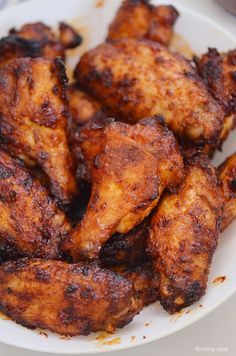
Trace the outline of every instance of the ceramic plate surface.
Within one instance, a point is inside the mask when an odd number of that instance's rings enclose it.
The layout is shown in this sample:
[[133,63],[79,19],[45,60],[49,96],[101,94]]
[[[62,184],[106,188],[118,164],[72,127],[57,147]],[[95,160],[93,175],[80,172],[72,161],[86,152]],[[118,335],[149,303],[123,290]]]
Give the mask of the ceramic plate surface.
[[[108,336],[103,333],[93,334],[87,337],[76,337],[66,340],[58,335],[49,333],[44,334],[38,330],[29,330],[9,320],[0,319],[0,341],[12,345],[33,350],[55,353],[71,353],[78,354],[95,353],[123,349],[139,345],[162,338],[190,325],[217,307],[231,296],[236,290],[236,270],[235,266],[236,256],[236,221],[221,235],[217,251],[214,257],[206,295],[196,304],[186,309],[178,315],[170,316],[160,307],[159,303],[155,303],[147,308],[128,326],[112,335]],[[60,21],[67,20],[81,30],[85,40],[80,49],[71,52],[72,56],[69,65],[69,69],[78,58],[79,54],[103,41],[105,37],[108,24],[112,19],[121,0],[35,0],[0,11],[0,36],[5,35],[10,28],[19,26],[28,22],[41,21],[54,26]],[[236,47],[236,38],[216,23],[205,17],[185,7],[179,6],[177,1],[168,0],[168,3],[175,5],[181,14],[176,27],[176,32],[181,35],[190,43],[193,50],[196,54],[203,53],[209,47],[216,47],[220,50],[226,50]],[[234,139],[236,132],[232,132],[223,148],[223,152],[217,154],[214,163],[218,164],[227,156],[236,150],[236,143]],[[219,276],[226,277],[224,283],[212,283]],[[165,3],[166,1],[153,1],[153,3]]]

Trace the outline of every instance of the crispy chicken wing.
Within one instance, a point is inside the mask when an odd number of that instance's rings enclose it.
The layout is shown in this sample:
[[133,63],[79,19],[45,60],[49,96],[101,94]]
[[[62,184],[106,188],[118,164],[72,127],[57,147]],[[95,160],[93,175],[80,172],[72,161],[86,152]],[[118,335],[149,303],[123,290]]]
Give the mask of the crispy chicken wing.
[[112,270],[126,279],[132,282],[134,286],[134,288],[137,293],[138,298],[141,300],[143,306],[146,306],[156,301],[158,296],[159,284],[159,278],[158,274],[154,273],[151,263],[146,263],[135,267],[119,266],[113,267]]
[[75,76],[80,86],[100,101],[109,110],[109,114],[126,121],[128,120],[133,123],[145,117],[160,114],[164,116],[168,125],[181,140],[186,140],[198,145],[217,143],[222,126],[223,116],[222,110],[210,95],[202,81],[191,64],[179,54],[172,52],[158,43],[142,40],[124,39],[113,43],[106,43],[99,46],[83,55],[75,70]]
[[223,217],[221,225],[221,232],[233,221],[236,216],[236,152],[229,157],[220,165],[218,169],[219,177],[221,182],[225,203],[223,213]]
[[31,260],[24,259],[13,262],[7,262],[0,267],[0,309],[18,323],[31,328],[38,327],[67,335],[87,335],[91,332],[103,330],[110,332],[129,323],[141,308],[141,303],[137,297],[131,282],[110,271],[102,269],[95,265],[83,264],[69,264],[58,261],[44,261],[39,259]]
[[53,194],[65,204],[69,203],[77,190],[73,166],[72,156],[68,147],[67,130],[68,109],[65,99],[65,88],[66,78],[62,62],[58,59],[53,61],[41,58],[37,59],[23,58],[15,60],[0,70],[0,138],[7,149],[23,159],[28,164],[37,165],[41,167],[49,177]]
[[213,254],[216,248],[219,228],[222,215],[223,200],[218,180],[215,171],[206,158],[195,158],[188,164],[185,180],[177,193],[171,194],[166,194],[162,199],[151,221],[150,232],[148,240],[148,250],[152,258],[154,269],[160,276],[160,280],[159,299],[162,305],[169,313],[173,313],[191,304],[199,299],[205,292],[209,270],[211,263]]
[[102,247],[100,253],[100,258],[102,265],[108,267],[120,265],[125,265],[130,267],[138,265],[145,262],[149,259],[148,258],[146,250],[148,231],[149,223],[149,217],[145,219],[137,226],[128,233],[123,235],[119,234],[113,235]]
[[8,259],[15,259],[21,257],[59,258],[59,244],[64,237],[70,232],[71,228],[63,212],[59,210],[57,206],[50,196],[46,189],[42,187],[38,180],[34,179],[23,166],[21,162],[13,158],[4,150],[0,149],[0,214],[1,218],[0,231],[0,261]]
[[26,24],[20,30],[11,29],[8,36],[4,37],[0,40],[0,67],[4,66],[14,59],[24,57],[36,58],[37,57],[48,57],[46,58],[54,59],[59,56],[65,59],[65,49],[77,47],[81,42],[81,37],[70,25],[61,22],[59,27],[60,33],[59,37],[53,32],[51,28],[39,22],[38,23]]
[[91,259],[97,259],[102,246],[114,232],[126,233],[141,222],[151,211],[156,205],[163,190],[167,187],[174,186],[181,181],[183,168],[183,164],[177,143],[172,133],[164,124],[162,119],[158,117],[153,117],[141,121],[133,126],[119,122],[112,122],[107,124],[103,132],[104,137],[100,152],[94,159],[92,170],[92,192],[88,207],[82,222],[77,226],[69,239],[65,241],[64,248],[72,257],[74,261],[80,257]]
[[159,42],[165,45],[168,45],[172,36],[174,24],[179,15],[176,9],[172,6],[163,5],[159,6],[150,5],[149,0],[125,0],[118,11],[114,20],[109,28],[108,40],[115,40],[125,38],[131,38],[138,39],[145,38]]
[[209,48],[208,53],[204,54],[197,62],[198,71],[200,75],[203,79],[213,97],[223,106],[224,110],[226,116],[234,114],[236,116],[236,49],[230,51],[226,53],[220,53],[214,48]]

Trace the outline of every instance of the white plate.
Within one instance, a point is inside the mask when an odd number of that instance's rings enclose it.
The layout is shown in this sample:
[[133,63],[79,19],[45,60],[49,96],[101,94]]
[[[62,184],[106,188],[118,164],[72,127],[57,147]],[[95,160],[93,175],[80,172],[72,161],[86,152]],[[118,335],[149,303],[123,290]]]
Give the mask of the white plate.
[[[48,333],[48,337],[43,335],[37,330],[29,330],[9,320],[0,320],[0,341],[12,345],[33,350],[55,353],[79,354],[94,353],[123,349],[135,346],[159,339],[175,332],[191,324],[207,314],[229,298],[236,290],[236,224],[232,224],[220,238],[219,246],[214,258],[206,295],[197,303],[176,316],[170,316],[156,303],[147,308],[129,325],[110,337],[97,339],[100,334],[93,334],[87,337],[76,337],[64,341],[59,335]],[[5,35],[12,26],[19,26],[27,22],[42,21],[50,25],[56,25],[59,20],[71,20],[77,27],[82,29],[86,39],[81,51],[92,47],[104,39],[107,27],[120,3],[120,0],[38,0],[6,9],[0,13],[0,36]],[[176,32],[184,36],[196,53],[202,53],[210,46],[214,46],[221,50],[226,50],[236,47],[236,39],[216,23],[207,18],[184,7],[178,5],[177,1],[167,0],[178,7],[181,14],[176,27]],[[218,163],[231,153],[236,151],[236,145],[233,139],[236,132],[233,132],[230,138],[224,146],[224,152],[217,155],[214,163]],[[226,276],[225,282],[218,285],[213,284],[213,280],[219,276]],[[153,3],[165,3],[165,1],[153,1]]]

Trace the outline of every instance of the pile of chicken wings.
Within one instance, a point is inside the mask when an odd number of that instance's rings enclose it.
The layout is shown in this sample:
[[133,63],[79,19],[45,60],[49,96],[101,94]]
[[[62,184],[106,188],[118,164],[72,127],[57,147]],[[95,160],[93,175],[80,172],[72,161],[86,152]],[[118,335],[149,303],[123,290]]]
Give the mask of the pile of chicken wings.
[[84,335],[101,330],[111,332],[126,325],[146,306],[158,300],[170,315],[199,300],[205,294],[208,276],[219,235],[236,217],[236,153],[216,168],[212,166],[211,159],[236,124],[236,49],[221,54],[213,47],[199,58],[195,57],[190,61],[168,48],[173,34],[173,28],[179,14],[173,6],[154,6],[147,0],[124,0],[109,28],[106,41],[82,56],[74,71],[74,81],[68,85],[65,68],[66,50],[80,45],[82,38],[70,25],[61,22],[57,33],[42,23],[27,24],[20,28],[10,30],[8,35],[0,40],[0,310],[17,322],[30,328],[38,327],[67,335]]

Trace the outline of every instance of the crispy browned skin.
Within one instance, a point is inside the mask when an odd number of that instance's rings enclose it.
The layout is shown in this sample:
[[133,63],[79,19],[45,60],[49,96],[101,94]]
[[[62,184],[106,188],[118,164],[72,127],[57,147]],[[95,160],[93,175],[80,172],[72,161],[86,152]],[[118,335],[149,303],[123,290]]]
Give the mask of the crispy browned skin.
[[72,27],[65,23],[60,23],[59,30],[60,30],[59,37],[54,33],[51,28],[39,22],[35,23],[27,24],[18,30],[14,29],[10,30],[9,35],[0,39],[0,67],[7,64],[12,60],[16,58],[27,57],[33,58],[40,57],[46,57],[52,59],[54,59],[59,56],[65,59],[65,49],[73,48],[79,45],[82,41],[81,37]]
[[223,162],[218,168],[219,178],[221,182],[225,203],[223,213],[223,217],[221,225],[221,232],[233,221],[236,216],[236,153],[234,153]]
[[63,46],[65,49],[69,49],[74,48],[78,46],[82,43],[82,38],[72,26],[64,22],[60,22],[59,27],[60,34],[59,35],[60,40],[63,45]]
[[213,255],[217,245],[218,233],[222,216],[222,212],[223,200],[218,180],[215,171],[206,159],[194,158],[187,168],[186,178],[179,190],[176,194],[166,194],[163,198],[157,210],[152,219],[150,229],[150,235],[148,241],[148,249],[153,260],[154,269],[160,276],[160,280],[159,299],[162,305],[169,313],[173,313],[195,302],[205,293],[208,275]]
[[18,323],[31,328],[38,327],[62,334],[69,335],[87,335],[91,332],[103,330],[110,332],[129,323],[142,307],[131,282],[110,271],[102,269],[95,265],[83,264],[69,264],[58,261],[44,261],[39,259],[31,260],[24,259],[3,264],[0,268],[0,309]]
[[178,16],[179,15],[176,9],[172,6],[163,5],[159,6],[150,5],[149,0],[125,0],[122,4],[109,28],[107,40],[115,40],[125,38],[131,38],[138,39],[145,38],[159,42],[165,45],[168,45],[173,33],[173,27]]
[[224,110],[226,116],[236,114],[236,49],[225,53],[220,53],[214,48],[209,48],[208,53],[204,54],[197,62],[198,70],[200,75],[209,89],[213,97],[223,106]]
[[80,257],[91,259],[97,259],[102,246],[114,232],[126,233],[141,222],[151,211],[156,205],[163,190],[167,187],[174,186],[182,180],[183,164],[177,143],[172,133],[164,124],[162,119],[158,117],[153,117],[141,121],[133,126],[119,122],[112,122],[107,124],[103,132],[104,137],[100,153],[95,157],[92,168],[92,191],[87,210],[82,221],[76,228],[69,239],[64,243],[64,248],[72,257],[76,261]]
[[0,214],[1,218],[0,231],[0,260],[13,259],[26,256],[30,257],[59,258],[59,242],[70,232],[71,228],[63,212],[59,210],[47,191],[39,182],[31,176],[19,161],[13,158],[3,150],[0,149]]
[[82,126],[86,124],[91,122],[95,122],[100,119],[105,118],[105,113],[103,112],[101,104],[90,96],[84,92],[75,84],[70,84],[67,90],[67,95],[69,103],[69,106],[75,126]]
[[83,55],[75,70],[75,76],[80,86],[97,99],[109,110],[109,114],[126,121],[135,122],[145,117],[160,114],[164,116],[168,125],[181,140],[186,140],[198,145],[217,143],[222,127],[223,114],[221,109],[208,92],[204,84],[190,63],[179,54],[172,52],[160,44],[143,40],[124,39],[113,43],[106,43],[99,46]]
[[159,276],[153,270],[151,263],[146,263],[136,267],[118,266],[112,268],[112,272],[113,271],[125,278],[133,283],[136,292],[138,297],[141,301],[143,306],[146,306],[156,301],[158,297],[159,283]]
[[52,30],[51,28],[40,22],[30,23],[23,26],[19,30],[13,29],[10,31],[10,35],[14,35],[27,40],[34,41],[39,45],[41,52],[41,56],[53,59],[59,56],[63,58],[65,57],[64,48],[63,44]]
[[67,140],[67,130],[68,108],[65,99],[65,90],[66,78],[62,62],[58,59],[53,61],[41,58],[37,59],[21,58],[15,60],[0,70],[0,137],[4,144],[13,154],[21,157],[27,163],[38,165],[43,169],[50,179],[52,193],[65,204],[70,202],[77,189],[73,167],[73,163]]
[[100,258],[102,265],[107,267],[119,265],[136,266],[148,260],[147,252],[146,251],[147,239],[149,223],[149,218],[146,218],[137,226],[128,233],[123,235],[119,234],[113,235],[103,246],[100,252]]

